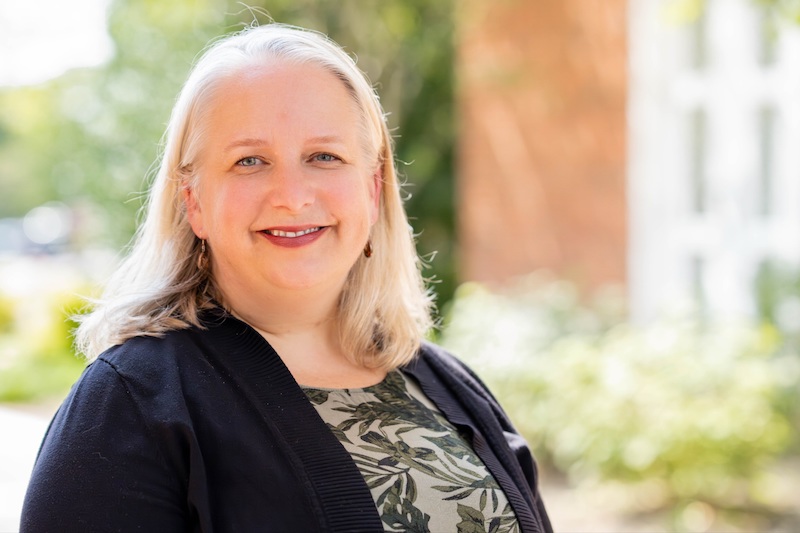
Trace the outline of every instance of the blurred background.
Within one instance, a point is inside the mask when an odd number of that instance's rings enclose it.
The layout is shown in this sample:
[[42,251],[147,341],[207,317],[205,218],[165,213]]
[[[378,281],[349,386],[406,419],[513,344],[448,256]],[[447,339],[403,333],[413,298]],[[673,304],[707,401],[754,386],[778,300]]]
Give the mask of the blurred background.
[[354,54],[378,90],[394,131],[400,170],[407,183],[407,206],[438,302],[441,327],[431,336],[466,359],[487,381],[535,449],[542,471],[543,493],[557,531],[800,531],[800,124],[800,0],[251,0],[247,6],[231,0],[43,0],[0,3],[0,431],[7,436],[0,447],[0,530],[13,530],[37,443],[50,417],[85,365],[71,348],[72,315],[86,309],[85,296],[95,296],[133,233],[172,103],[198,52],[215,36],[271,19],[324,31]]

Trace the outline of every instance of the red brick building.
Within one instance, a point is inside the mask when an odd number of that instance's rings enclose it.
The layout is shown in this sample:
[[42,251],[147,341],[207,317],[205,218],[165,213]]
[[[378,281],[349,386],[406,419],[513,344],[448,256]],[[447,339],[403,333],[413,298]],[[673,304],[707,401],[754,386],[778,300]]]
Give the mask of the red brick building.
[[[800,26],[786,18],[769,18],[756,0],[706,0],[702,3],[655,0],[467,0],[459,3],[458,60],[460,131],[458,166],[459,263],[461,279],[496,282],[544,268],[577,282],[584,292],[610,282],[627,286],[633,316],[647,319],[690,301],[715,316],[755,314],[758,279],[777,264],[800,272],[800,39]],[[796,328],[800,331],[800,311],[793,313]],[[684,8],[703,5],[701,12]]]
[[608,282],[621,283],[626,279],[626,215],[625,192],[626,160],[627,28],[626,0],[472,0],[461,3],[458,56],[460,129],[458,204],[461,252],[461,279],[497,281],[545,267],[591,288]]

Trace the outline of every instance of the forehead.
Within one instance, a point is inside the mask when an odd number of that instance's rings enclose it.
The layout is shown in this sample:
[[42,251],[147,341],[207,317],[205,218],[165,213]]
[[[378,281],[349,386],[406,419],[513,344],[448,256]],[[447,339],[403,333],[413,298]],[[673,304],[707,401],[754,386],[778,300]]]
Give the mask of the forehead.
[[312,139],[337,138],[343,141],[352,157],[363,158],[362,162],[371,165],[376,164],[380,143],[373,131],[367,109],[357,102],[354,94],[341,78],[322,65],[260,58],[240,65],[209,83],[197,101],[188,128],[184,148],[184,160],[200,167],[218,159],[227,157],[224,147],[240,144],[242,139],[258,140],[260,145],[308,144]]
[[360,115],[356,101],[349,87],[335,74],[323,66],[312,63],[297,63],[280,60],[270,60],[241,66],[233,73],[221,79],[213,92],[206,111],[216,120],[224,120],[226,116],[235,122],[247,118],[255,120],[266,119],[270,121],[303,117],[307,119],[315,118],[321,122],[329,121],[344,122],[343,126],[357,123]]

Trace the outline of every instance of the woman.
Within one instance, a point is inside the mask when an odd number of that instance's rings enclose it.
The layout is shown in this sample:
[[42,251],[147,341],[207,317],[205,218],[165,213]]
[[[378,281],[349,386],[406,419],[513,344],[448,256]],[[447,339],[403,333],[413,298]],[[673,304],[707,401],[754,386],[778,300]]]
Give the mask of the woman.
[[376,95],[351,58],[323,35],[273,23],[232,35],[209,48],[194,68],[172,112],[161,165],[151,191],[147,213],[130,254],[111,281],[103,299],[78,328],[77,343],[92,362],[57,413],[46,436],[30,482],[22,518],[22,531],[337,531],[551,531],[538,493],[536,468],[527,447],[483,384],[450,354],[420,340],[430,325],[430,299],[423,285],[395,171],[389,133]]

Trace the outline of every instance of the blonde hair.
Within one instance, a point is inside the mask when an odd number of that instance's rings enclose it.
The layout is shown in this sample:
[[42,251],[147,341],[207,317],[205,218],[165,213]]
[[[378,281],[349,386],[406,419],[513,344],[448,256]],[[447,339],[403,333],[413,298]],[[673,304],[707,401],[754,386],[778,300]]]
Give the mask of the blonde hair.
[[196,264],[201,245],[190,227],[182,197],[182,187],[193,182],[207,104],[221,81],[255,62],[274,59],[322,66],[337,76],[347,88],[361,112],[364,140],[376,166],[381,166],[383,185],[378,219],[371,231],[370,240],[375,253],[369,258],[361,256],[352,268],[339,300],[338,325],[343,349],[360,365],[393,369],[412,359],[425,332],[431,327],[431,298],[422,278],[411,227],[405,214],[393,154],[392,141],[378,97],[354,60],[326,36],[309,30],[275,23],[247,29],[213,43],[194,66],[177,100],[166,131],[163,154],[148,199],[145,218],[136,233],[130,253],[111,278],[101,299],[96,301],[92,312],[82,317],[76,333],[76,347],[92,361],[104,350],[139,335],[159,336],[171,330],[200,325],[199,312],[216,306],[217,293],[211,273]]

